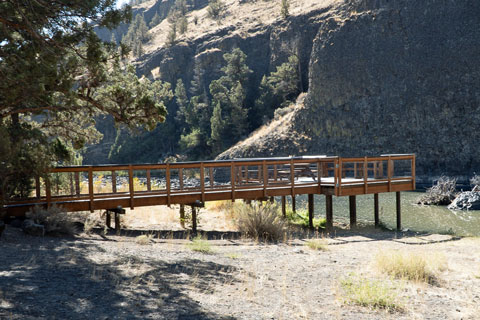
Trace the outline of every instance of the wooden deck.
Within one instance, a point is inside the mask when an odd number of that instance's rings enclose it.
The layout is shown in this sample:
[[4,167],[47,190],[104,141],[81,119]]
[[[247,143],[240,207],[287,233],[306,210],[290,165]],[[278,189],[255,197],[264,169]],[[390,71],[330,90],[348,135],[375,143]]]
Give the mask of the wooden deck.
[[55,204],[64,208],[68,211],[89,211],[114,209],[118,207],[130,208],[145,206],[181,204],[187,205],[202,204],[208,201],[225,200],[256,200],[279,196],[287,196],[323,194],[327,196],[327,208],[329,201],[331,207],[331,196],[351,196],[415,190],[415,155],[385,155],[378,157],[350,158],[319,156],[249,159],[155,164],[113,165],[57,167],[51,170],[47,179],[36,179],[34,194],[30,197],[9,202],[4,206],[8,216],[22,216],[35,205],[47,207]]

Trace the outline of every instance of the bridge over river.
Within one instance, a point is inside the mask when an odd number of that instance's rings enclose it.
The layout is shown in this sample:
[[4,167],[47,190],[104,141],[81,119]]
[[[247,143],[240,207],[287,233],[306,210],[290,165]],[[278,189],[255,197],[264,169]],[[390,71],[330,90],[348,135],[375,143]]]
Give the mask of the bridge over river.
[[377,157],[347,158],[335,156],[313,156],[241,159],[211,161],[146,164],[83,166],[58,167],[51,169],[46,178],[37,178],[35,182],[35,190],[30,197],[7,202],[4,206],[7,216],[22,216],[35,206],[49,207],[55,204],[69,212],[78,211],[106,210],[117,214],[122,212],[121,208],[162,205],[190,205],[194,208],[203,205],[206,201],[229,200],[264,200],[282,197],[282,210],[285,215],[286,196],[291,196],[293,206],[296,195],[308,194],[310,226],[313,226],[313,195],[324,195],[326,199],[326,210],[327,227],[331,227],[333,222],[332,196],[350,196],[350,222],[353,227],[356,223],[356,195],[374,194],[374,207],[375,223],[378,224],[378,193],[397,192],[397,228],[401,229],[400,191],[415,190],[415,154],[390,154]]

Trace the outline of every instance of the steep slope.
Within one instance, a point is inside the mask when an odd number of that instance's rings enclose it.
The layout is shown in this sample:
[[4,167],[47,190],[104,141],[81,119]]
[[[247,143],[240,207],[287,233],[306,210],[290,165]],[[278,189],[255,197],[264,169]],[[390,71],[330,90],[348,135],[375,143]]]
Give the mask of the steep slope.
[[332,7],[320,26],[314,40],[309,65],[309,88],[304,107],[295,109],[279,134],[275,121],[255,135],[222,154],[220,158],[244,157],[262,155],[317,154],[332,154],[344,156],[365,155],[376,155],[384,153],[417,153],[417,174],[428,176],[439,174],[466,175],[480,171],[479,125],[480,121],[480,33],[480,2],[473,0],[460,1],[434,0],[375,1],[363,0],[346,2]]

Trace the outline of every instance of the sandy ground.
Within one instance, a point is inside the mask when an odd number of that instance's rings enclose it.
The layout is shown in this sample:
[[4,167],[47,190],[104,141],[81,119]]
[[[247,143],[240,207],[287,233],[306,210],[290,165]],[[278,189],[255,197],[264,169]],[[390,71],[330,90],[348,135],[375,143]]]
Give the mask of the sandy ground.
[[[8,226],[0,241],[0,319],[289,319],[480,319],[480,238],[457,238],[447,235],[434,235],[402,234],[365,227],[353,231],[337,228],[333,235],[325,238],[327,250],[319,251],[308,248],[306,237],[291,237],[278,244],[261,244],[240,238],[236,232],[224,230],[206,232],[208,240],[212,253],[192,252],[185,233],[139,230],[130,226],[118,236],[113,233],[103,235],[100,228],[90,235],[83,234],[73,237],[35,237],[24,235],[20,230]],[[398,250],[418,253],[427,257],[444,255],[448,267],[438,275],[438,281],[435,285],[388,279],[373,266],[375,255],[386,250]],[[404,307],[404,311],[391,313],[345,303],[340,281],[351,274],[393,282],[398,289],[399,301]],[[145,246],[135,242],[139,234],[150,234],[152,238]],[[165,213],[162,218],[177,223]]]

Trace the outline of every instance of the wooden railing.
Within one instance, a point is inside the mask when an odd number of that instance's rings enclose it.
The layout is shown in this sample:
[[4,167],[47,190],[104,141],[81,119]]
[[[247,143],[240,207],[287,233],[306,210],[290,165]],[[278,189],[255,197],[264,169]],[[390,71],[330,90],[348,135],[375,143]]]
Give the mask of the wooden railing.
[[368,193],[371,186],[380,183],[388,183],[389,192],[391,185],[399,181],[409,181],[414,189],[415,181],[415,155],[385,155],[380,157],[346,158],[321,156],[245,159],[193,162],[150,164],[83,166],[57,167],[51,170],[46,179],[35,179],[35,191],[30,198],[9,202],[9,205],[44,203],[48,206],[56,202],[75,201],[88,201],[90,210],[95,210],[95,199],[128,198],[129,207],[135,207],[135,202],[146,196],[165,196],[167,205],[173,204],[172,197],[185,194],[199,194],[199,200],[205,203],[206,195],[214,193],[230,193],[228,198],[235,200],[240,192],[245,199],[249,190],[255,190],[255,196],[262,190],[263,197],[276,195],[275,190],[287,190],[290,195],[305,193],[323,193],[325,189],[335,190],[331,193],[339,196],[347,194],[349,188],[356,187],[360,184],[364,189],[364,193]]

